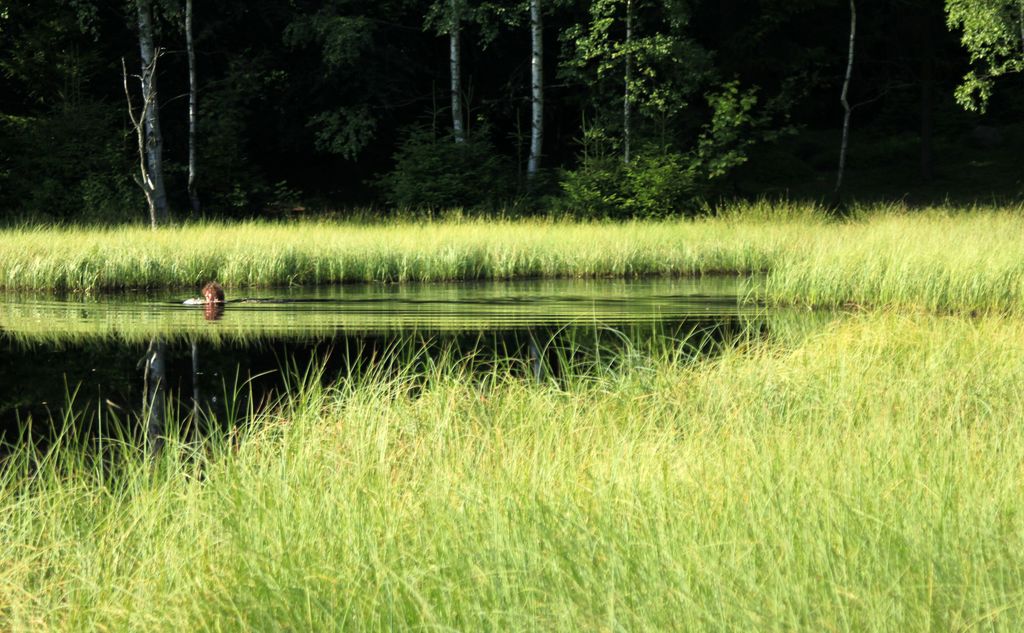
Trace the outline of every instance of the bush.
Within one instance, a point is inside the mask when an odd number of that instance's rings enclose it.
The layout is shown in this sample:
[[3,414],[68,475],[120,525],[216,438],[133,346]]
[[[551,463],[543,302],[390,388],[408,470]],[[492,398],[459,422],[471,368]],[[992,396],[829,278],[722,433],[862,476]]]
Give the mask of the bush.
[[144,202],[141,192],[130,178],[138,170],[137,158],[124,150],[134,148],[133,141],[125,138],[118,116],[102,103],[85,101],[73,108],[60,108],[43,115],[15,119],[10,117],[0,122],[0,133],[4,147],[12,149],[0,166],[0,203],[9,219],[14,217],[101,222],[115,222],[144,219]]
[[625,187],[625,166],[621,159],[605,157],[586,159],[576,170],[569,170],[564,172],[561,185],[564,196],[559,205],[562,210],[577,215],[603,217],[614,217],[624,212],[624,200],[629,197]]
[[741,91],[737,82],[729,82],[705,96],[710,116],[689,148],[679,149],[663,145],[648,145],[642,148],[628,165],[623,162],[619,141],[599,126],[586,128],[581,142],[582,154],[579,168],[564,173],[561,184],[564,196],[559,206],[573,214],[604,217],[656,217],[680,213],[692,213],[701,208],[700,200],[712,193],[718,180],[747,161],[747,151],[757,136],[751,131],[764,122],[764,116],[755,116],[756,97],[754,91]]
[[389,205],[411,209],[430,209],[463,208],[494,209],[511,198],[515,190],[515,179],[509,176],[516,172],[507,159],[498,155],[488,137],[487,130],[483,129],[457,143],[451,136],[437,137],[427,128],[416,128],[411,131],[394,156],[395,168],[378,181]]
[[628,166],[620,158],[603,156],[584,160],[578,169],[565,172],[561,183],[564,196],[560,205],[566,212],[587,217],[658,217],[695,210],[702,191],[696,179],[696,173],[687,156],[672,152],[648,152],[638,155]]

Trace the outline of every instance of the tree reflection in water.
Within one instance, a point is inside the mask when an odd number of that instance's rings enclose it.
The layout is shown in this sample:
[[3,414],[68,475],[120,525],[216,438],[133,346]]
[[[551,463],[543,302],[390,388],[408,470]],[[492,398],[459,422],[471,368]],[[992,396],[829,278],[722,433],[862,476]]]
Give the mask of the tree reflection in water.
[[143,360],[144,367],[143,386],[143,418],[146,422],[146,435],[148,448],[151,455],[157,455],[162,448],[165,425],[166,405],[166,344],[161,337],[154,337],[150,342],[145,356]]

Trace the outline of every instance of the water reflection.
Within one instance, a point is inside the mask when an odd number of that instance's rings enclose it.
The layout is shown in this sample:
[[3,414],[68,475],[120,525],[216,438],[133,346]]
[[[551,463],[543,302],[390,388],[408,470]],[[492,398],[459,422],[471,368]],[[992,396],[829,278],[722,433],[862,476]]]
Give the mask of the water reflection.
[[159,294],[54,298],[0,294],[0,328],[14,336],[37,341],[69,340],[78,337],[101,337],[142,342],[158,335],[170,338],[197,338],[205,340],[332,336],[337,332],[478,331],[518,328],[591,324],[614,326],[625,323],[654,322],[686,316],[710,318],[757,313],[757,305],[742,301],[753,282],[735,278],[715,278],[698,280],[588,281],[569,280],[492,283],[338,286],[326,288],[262,290],[249,302],[225,305],[183,306],[180,297],[166,292]]
[[[125,424],[134,424],[150,451],[159,451],[168,423],[182,423],[193,429],[223,430],[239,421],[241,411],[255,410],[280,396],[287,385],[281,367],[323,366],[322,380],[333,384],[370,374],[384,376],[409,368],[426,374],[439,362],[459,362],[471,372],[510,371],[532,381],[558,384],[567,367],[575,372],[599,370],[630,349],[674,347],[680,358],[705,358],[736,342],[790,327],[777,314],[766,315],[741,299],[738,282],[702,284],[692,281],[671,280],[655,282],[544,282],[512,284],[453,284],[428,288],[369,287],[278,292],[290,302],[220,305],[186,308],[155,296],[96,300],[16,299],[0,306],[0,435],[9,442],[25,431],[29,418],[39,439],[53,429],[45,422],[62,417],[64,410],[113,414]],[[86,415],[78,425],[83,433],[92,433]]]
[[624,325],[617,328],[569,327],[530,328],[476,332],[340,333],[332,337],[210,341],[152,338],[143,344],[101,338],[57,344],[28,344],[0,333],[0,428],[8,439],[15,438],[31,416],[35,433],[45,436],[49,420],[63,418],[70,393],[74,395],[71,407],[77,414],[114,413],[121,421],[137,420],[150,450],[158,450],[170,415],[192,427],[223,430],[238,421],[238,412],[253,409],[282,395],[286,383],[282,371],[322,365],[325,384],[361,379],[370,374],[387,378],[407,369],[427,376],[438,363],[459,363],[472,373],[511,372],[531,381],[559,383],[567,367],[585,373],[630,350],[669,344],[684,349],[680,357],[709,356],[750,332],[751,321],[734,318],[714,321],[689,319],[655,324]]
[[207,303],[203,305],[204,320],[209,321],[215,321],[220,319],[224,315],[225,307],[224,303]]
[[166,344],[161,337],[156,337],[151,340],[144,359],[142,416],[145,420],[147,444],[150,454],[156,454],[161,450],[166,424],[167,403],[166,390]]

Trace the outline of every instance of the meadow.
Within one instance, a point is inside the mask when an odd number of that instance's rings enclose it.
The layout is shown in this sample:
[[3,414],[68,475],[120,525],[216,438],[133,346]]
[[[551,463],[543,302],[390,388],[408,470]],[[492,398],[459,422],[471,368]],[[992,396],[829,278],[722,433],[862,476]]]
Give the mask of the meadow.
[[86,292],[120,289],[165,288],[195,289],[212,278],[233,288],[361,282],[395,282],[493,279],[613,277],[764,273],[768,283],[755,291],[767,303],[815,306],[895,306],[936,311],[975,312],[981,311],[1018,312],[1024,307],[1024,214],[1020,208],[926,209],[913,211],[898,205],[857,208],[846,219],[835,219],[813,205],[762,202],[735,205],[707,218],[623,223],[544,220],[504,220],[396,221],[388,223],[267,222],[183,224],[154,231],[139,226],[95,229],[25,227],[0,231],[0,286],[7,289]]
[[370,373],[356,381],[323,387],[312,377],[297,381],[282,401],[230,435],[170,442],[154,464],[129,442],[83,447],[70,437],[44,450],[18,447],[0,472],[0,626],[6,630],[441,630],[918,631],[1015,630],[1024,616],[1024,488],[1024,395],[1024,324],[1017,319],[871,312],[851,315],[797,338],[744,341],[698,363],[665,353],[621,354],[603,370],[569,373],[565,382],[536,384],[505,368],[471,376],[455,361],[396,376]]
[[[806,206],[751,204],[698,220],[575,224],[551,220],[187,225],[161,229],[14,229],[0,232],[0,278],[7,289],[92,293],[125,288],[191,288],[214,276],[234,289],[284,284],[761,273],[747,285],[747,297],[769,305],[749,333],[704,345],[708,353],[690,357],[679,340],[617,348],[534,381],[524,358],[481,364],[452,355],[393,358],[340,383],[294,369],[277,402],[245,412],[230,431],[196,434],[169,429],[163,452],[152,458],[130,423],[111,410],[77,411],[54,423],[68,431],[50,443],[15,442],[0,456],[0,630],[341,630],[1016,631],[1024,617],[1024,361],[1024,216],[1021,209],[864,208],[841,220]],[[151,318],[146,312],[64,334],[49,331],[84,308],[40,302],[0,310],[0,323],[13,338],[41,346],[94,337],[140,341],[164,331],[188,333],[184,313]],[[108,433],[86,438],[74,431],[83,417]],[[278,330],[289,315],[272,315],[250,335]],[[839,314],[807,309],[851,307]]]

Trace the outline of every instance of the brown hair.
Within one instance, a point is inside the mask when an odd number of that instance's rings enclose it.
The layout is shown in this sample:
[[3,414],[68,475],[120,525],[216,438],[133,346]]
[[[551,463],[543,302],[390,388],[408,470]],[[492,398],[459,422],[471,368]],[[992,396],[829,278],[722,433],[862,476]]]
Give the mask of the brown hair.
[[211,281],[202,288],[201,294],[207,303],[223,303],[225,300],[225,296],[224,291],[221,285],[215,281]]

